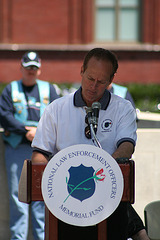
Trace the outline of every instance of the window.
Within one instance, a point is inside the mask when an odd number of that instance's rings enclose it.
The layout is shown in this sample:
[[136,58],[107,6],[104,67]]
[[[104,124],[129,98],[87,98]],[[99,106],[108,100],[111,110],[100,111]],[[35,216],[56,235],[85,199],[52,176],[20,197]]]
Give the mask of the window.
[[135,42],[139,41],[140,35],[139,37],[140,25],[139,17],[140,15],[140,0],[95,0],[96,11],[95,16],[95,40],[98,41],[104,41],[102,42],[110,41],[131,42]]

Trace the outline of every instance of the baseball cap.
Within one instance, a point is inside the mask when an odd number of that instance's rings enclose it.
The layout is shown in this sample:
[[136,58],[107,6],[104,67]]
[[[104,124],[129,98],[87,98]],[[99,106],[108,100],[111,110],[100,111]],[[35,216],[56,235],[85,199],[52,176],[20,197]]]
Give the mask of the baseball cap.
[[21,62],[23,67],[33,66],[37,66],[35,67],[39,68],[41,67],[41,60],[38,54],[39,53],[34,52],[30,51],[32,52],[26,52],[22,57]]

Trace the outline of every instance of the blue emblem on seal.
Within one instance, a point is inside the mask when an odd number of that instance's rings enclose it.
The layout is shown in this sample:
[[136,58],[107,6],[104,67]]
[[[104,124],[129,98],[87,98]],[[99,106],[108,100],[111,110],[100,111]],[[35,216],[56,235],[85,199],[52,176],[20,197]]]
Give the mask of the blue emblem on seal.
[[89,198],[94,194],[95,190],[95,182],[93,177],[93,173],[96,171],[92,168],[94,167],[87,167],[82,164],[80,166],[74,167],[70,167],[70,169],[68,171],[70,175],[69,180],[66,177],[67,189],[69,194],[67,198],[66,198],[64,202],[66,201],[69,196],[71,196],[81,201],[85,200],[85,199]]

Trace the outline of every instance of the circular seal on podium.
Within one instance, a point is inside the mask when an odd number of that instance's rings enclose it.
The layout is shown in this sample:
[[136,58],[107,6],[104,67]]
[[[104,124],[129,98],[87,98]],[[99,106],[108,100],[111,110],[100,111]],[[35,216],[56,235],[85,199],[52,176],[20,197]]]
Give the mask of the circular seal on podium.
[[54,216],[66,223],[77,226],[91,226],[99,223],[110,216],[117,208],[121,200],[123,192],[123,176],[120,168],[116,161],[107,152],[100,148],[90,145],[80,144],[68,147],[58,152],[48,163],[44,171],[42,178],[42,193],[44,201],[47,207]]

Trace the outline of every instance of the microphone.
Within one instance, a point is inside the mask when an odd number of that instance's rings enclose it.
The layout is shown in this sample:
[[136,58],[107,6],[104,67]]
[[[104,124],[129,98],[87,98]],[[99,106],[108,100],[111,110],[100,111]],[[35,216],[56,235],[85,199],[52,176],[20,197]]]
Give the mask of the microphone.
[[99,111],[101,108],[101,104],[98,102],[94,102],[92,105],[92,116],[94,127],[95,134],[97,131],[98,125]]
[[90,125],[93,124],[92,113],[92,108],[91,107],[87,107],[86,110],[86,116],[85,121],[87,125],[85,128],[85,136],[89,139],[91,139],[91,132]]
[[90,107],[89,106],[86,110],[87,118],[89,126],[91,124],[93,124],[92,112],[92,108]]

